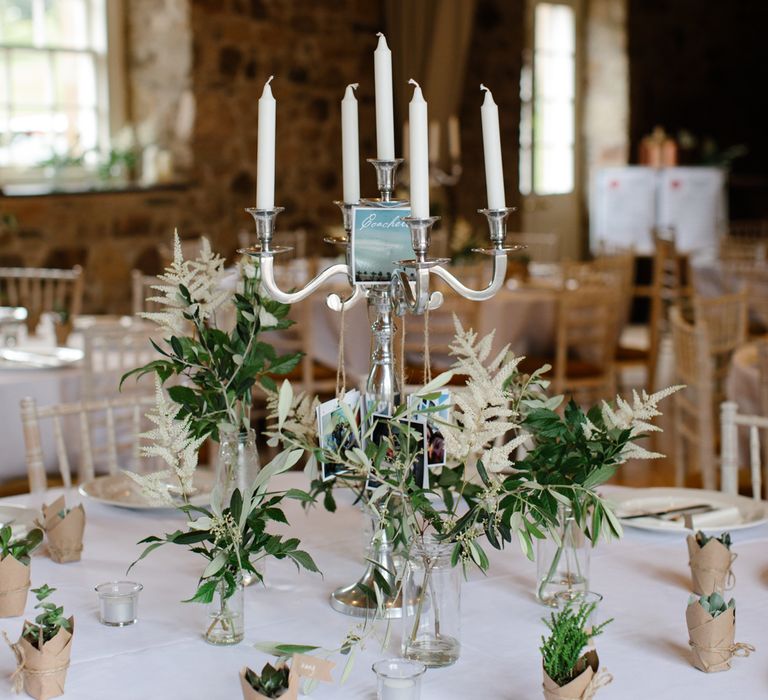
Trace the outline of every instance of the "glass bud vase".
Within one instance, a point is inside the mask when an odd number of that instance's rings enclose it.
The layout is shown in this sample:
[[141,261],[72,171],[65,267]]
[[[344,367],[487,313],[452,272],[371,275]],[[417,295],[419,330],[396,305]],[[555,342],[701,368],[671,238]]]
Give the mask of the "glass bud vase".
[[447,666],[457,661],[460,651],[460,612],[461,568],[451,566],[451,553],[454,545],[431,540],[424,543],[414,542],[408,558],[403,585],[403,626],[402,653],[405,658],[419,661],[431,668]]
[[235,489],[239,489],[241,493],[250,487],[260,470],[260,465],[254,429],[243,430],[237,431],[221,432],[217,465],[217,482],[221,491],[224,506],[226,507]]
[[546,605],[557,607],[562,601],[576,599],[589,589],[589,576],[591,543],[575,520],[569,508],[561,507],[558,512],[560,544],[549,538],[537,541],[537,598]]
[[244,588],[242,582],[238,576],[238,582],[233,594],[226,598],[227,586],[225,581],[220,581],[215,591],[212,602],[207,605],[206,627],[204,633],[205,642],[215,645],[232,645],[240,643],[244,636]]

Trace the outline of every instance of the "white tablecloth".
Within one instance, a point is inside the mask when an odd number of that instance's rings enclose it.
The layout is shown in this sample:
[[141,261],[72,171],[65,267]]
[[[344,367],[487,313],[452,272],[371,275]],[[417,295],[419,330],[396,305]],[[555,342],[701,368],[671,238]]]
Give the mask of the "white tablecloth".
[[[82,562],[58,566],[39,554],[32,559],[32,585],[47,583],[58,589],[52,598],[76,617],[76,627],[66,697],[81,700],[126,700],[180,698],[187,700],[240,698],[238,672],[244,664],[260,670],[269,658],[252,648],[255,642],[278,641],[336,646],[355,621],[331,610],[326,600],[330,590],[359,576],[361,515],[354,507],[341,505],[336,515],[317,509],[305,514],[297,506],[287,509],[292,529],[323,570],[324,578],[303,572],[299,575],[290,563],[268,562],[266,590],[254,587],[246,591],[246,641],[233,648],[213,648],[201,640],[203,606],[178,602],[193,594],[201,561],[181,547],[170,546],[153,553],[132,571],[129,578],[144,583],[138,625],[121,629],[104,627],[97,622],[95,584],[124,577],[126,567],[140,551],[135,542],[146,535],[175,529],[181,522],[173,517],[121,510],[86,502],[88,520]],[[765,655],[768,651],[766,577],[768,573],[768,526],[734,534],[737,611],[736,639],[754,644],[759,651],[749,659],[734,659],[731,671],[707,675],[690,666],[685,614],[690,582],[685,543],[680,536],[628,531],[622,541],[602,545],[593,553],[591,587],[604,595],[603,613],[617,618],[597,641],[602,665],[616,678],[598,697],[632,700],[695,698],[701,700],[768,698]],[[422,700],[525,700],[541,698],[541,664],[538,648],[546,610],[533,600],[534,568],[514,546],[500,553],[492,552],[489,576],[475,575],[462,587],[462,656],[454,667],[426,672]],[[320,685],[312,698],[373,700],[375,683],[370,663],[397,650],[382,652],[372,640],[358,658],[352,675],[343,687]],[[21,618],[0,620],[0,629],[17,639],[22,623]],[[0,676],[6,677],[15,667],[9,650],[0,654]],[[0,697],[11,697],[9,686],[0,678]],[[303,475],[291,474],[286,480],[298,486]],[[33,615],[31,596],[26,616]]]

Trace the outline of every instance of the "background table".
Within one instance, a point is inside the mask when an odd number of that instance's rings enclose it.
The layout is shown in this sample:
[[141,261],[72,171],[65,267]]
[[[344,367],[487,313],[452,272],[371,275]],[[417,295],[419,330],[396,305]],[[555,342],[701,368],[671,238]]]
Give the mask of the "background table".
[[[52,598],[76,619],[66,697],[82,700],[135,700],[139,698],[234,699],[240,697],[238,674],[244,664],[259,670],[269,658],[251,646],[264,640],[337,646],[355,621],[332,611],[327,602],[329,591],[360,576],[362,515],[354,506],[341,504],[335,515],[318,508],[304,514],[296,503],[286,510],[294,532],[315,558],[325,577],[297,571],[291,563],[268,562],[267,587],[246,589],[246,639],[233,648],[212,648],[201,639],[204,606],[178,602],[193,593],[201,565],[197,557],[173,545],[153,553],[132,571],[129,578],[143,582],[138,625],[120,629],[98,624],[95,584],[125,577],[126,567],[141,551],[134,543],[145,535],[175,530],[182,522],[171,513],[132,512],[86,502],[87,522],[82,562],[58,566],[39,554],[32,559],[32,582],[35,587],[46,582],[58,589]],[[694,698],[698,700],[749,699],[768,697],[765,655],[768,651],[768,555],[768,526],[734,533],[737,612],[736,640],[755,644],[758,653],[747,659],[734,659],[731,671],[707,675],[690,666],[685,611],[691,583],[683,537],[627,530],[624,540],[598,546],[592,557],[592,588],[604,594],[603,614],[617,617],[597,642],[602,666],[615,675],[614,683],[599,692],[598,698],[629,700]],[[533,599],[535,568],[514,545],[503,552],[492,552],[489,576],[474,574],[462,590],[462,653],[453,667],[426,672],[422,700],[541,699],[541,663],[538,648],[544,627],[540,619],[548,612]],[[311,698],[373,700],[376,694],[371,662],[398,651],[382,652],[372,639],[357,659],[354,671],[344,686],[321,684]],[[6,678],[15,666],[10,650],[0,654],[0,697],[11,697]],[[0,626],[13,640],[19,636],[22,619],[0,619]],[[286,475],[285,484],[302,485],[302,474]],[[26,616],[33,616],[31,595]],[[399,637],[399,622],[394,622],[395,638]]]

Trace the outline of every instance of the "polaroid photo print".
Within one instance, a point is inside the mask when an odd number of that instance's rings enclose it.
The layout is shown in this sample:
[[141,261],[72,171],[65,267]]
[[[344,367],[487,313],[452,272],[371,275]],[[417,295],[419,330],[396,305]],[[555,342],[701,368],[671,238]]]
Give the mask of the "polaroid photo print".
[[446,465],[446,457],[445,442],[442,425],[449,421],[451,409],[451,396],[449,391],[442,391],[437,398],[426,400],[422,397],[415,395],[408,395],[408,407],[414,420],[426,423],[426,458],[425,462],[428,468]]
[[[324,450],[331,450],[342,453],[356,446],[355,432],[349,422],[347,415],[338,399],[331,399],[317,406],[317,421],[319,446]],[[321,472],[322,480],[326,481],[348,471],[343,464],[335,463],[321,462]],[[359,421],[358,400],[351,404],[346,400],[351,392],[342,399],[352,410],[353,419]]]
[[[423,488],[429,488],[429,479],[424,456],[426,445],[426,423],[417,421],[398,421],[403,427],[408,426],[410,429],[408,433],[403,429],[390,425],[391,417],[383,414],[374,414],[371,418],[373,428],[371,434],[370,441],[378,446],[384,440],[390,439],[390,429],[391,431],[391,440],[394,444],[388,448],[383,461],[391,460],[394,456],[392,449],[399,449],[399,441],[405,438],[409,438],[416,441],[416,452],[413,463],[413,474],[415,482]],[[373,478],[369,478],[366,484],[367,489],[372,490],[379,486],[380,482]]]

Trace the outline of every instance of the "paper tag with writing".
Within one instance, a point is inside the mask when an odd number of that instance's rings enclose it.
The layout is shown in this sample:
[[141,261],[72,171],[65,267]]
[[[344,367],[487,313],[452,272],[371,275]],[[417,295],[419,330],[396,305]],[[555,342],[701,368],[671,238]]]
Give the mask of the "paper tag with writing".
[[314,656],[308,655],[296,654],[292,656],[291,674],[295,674],[302,678],[306,678],[324,682],[333,682],[331,672],[335,666],[335,662],[330,661]]

